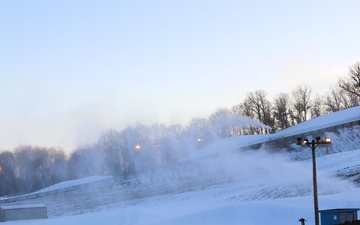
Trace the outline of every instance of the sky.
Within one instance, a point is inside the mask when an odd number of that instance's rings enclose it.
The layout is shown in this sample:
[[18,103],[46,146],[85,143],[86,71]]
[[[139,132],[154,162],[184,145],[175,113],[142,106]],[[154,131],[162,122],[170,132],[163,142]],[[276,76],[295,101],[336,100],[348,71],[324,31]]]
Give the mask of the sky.
[[11,150],[21,144],[60,147],[70,152],[77,146],[94,142],[103,131],[110,128],[119,129],[138,123],[147,124],[159,123],[168,124],[186,124],[194,117],[207,117],[219,108],[230,108],[244,100],[247,93],[259,90],[266,91],[270,100],[280,92],[290,93],[298,84],[309,84],[315,93],[324,94],[341,77],[346,76],[348,67],[359,61],[360,43],[360,32],[358,28],[360,2],[356,0],[334,1],[258,1],[185,1],[126,1],[108,0],[104,1],[78,0],[48,1],[44,0],[26,1],[15,1],[5,0],[0,3],[0,150]]

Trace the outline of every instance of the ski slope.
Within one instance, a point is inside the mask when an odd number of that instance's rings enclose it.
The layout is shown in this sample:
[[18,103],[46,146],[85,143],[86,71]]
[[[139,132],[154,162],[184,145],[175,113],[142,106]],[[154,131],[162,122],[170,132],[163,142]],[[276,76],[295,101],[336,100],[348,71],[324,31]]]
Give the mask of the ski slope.
[[314,131],[333,127],[338,126],[343,124],[354,123],[360,124],[360,106],[355,107],[336,112],[317,117],[311,120],[305,121],[301,123],[278,132],[272,136],[274,139],[278,139],[292,136],[307,133]]
[[[265,155],[250,154],[243,156],[248,163],[252,160],[259,160],[263,164],[253,165],[251,174],[233,174],[231,181],[225,182],[210,186],[206,186],[189,191],[172,194],[163,194],[154,192],[152,196],[104,205],[99,202],[100,207],[96,209],[87,209],[85,204],[82,212],[74,216],[70,211],[61,216],[55,216],[45,220],[9,221],[4,224],[27,224],[31,225],[38,224],[124,224],[241,224],[254,225],[267,223],[276,224],[296,224],[298,219],[302,217],[307,219],[310,225],[313,220],[313,205],[311,175],[311,161],[295,162],[290,162],[278,156],[271,156],[276,164],[264,163]],[[340,169],[345,168],[349,165],[355,165],[359,161],[360,150],[335,154],[336,157],[323,156],[318,158],[319,202],[320,209],[347,207],[359,207],[360,199],[359,188],[347,181],[334,177]],[[350,164],[341,165],[337,163],[351,161]],[[245,169],[241,166],[233,169]],[[90,197],[99,198],[99,196],[87,196]],[[134,188],[140,191],[139,187]]]
[[[275,134],[237,137],[221,140],[209,146],[201,152],[177,165],[160,168],[135,177],[136,182],[126,185],[113,182],[104,188],[96,190],[91,188],[75,190],[61,194],[23,201],[23,203],[45,203],[48,207],[49,220],[8,221],[4,224],[50,225],[69,224],[141,224],[146,225],[179,224],[235,224],[254,225],[275,224],[280,225],[299,224],[298,218],[305,218],[309,224],[313,224],[312,167],[311,160],[291,161],[287,155],[270,153],[265,149],[258,151],[245,150],[239,151],[233,151],[250,143],[263,141],[275,135],[292,135],[297,132],[302,132],[334,125],[343,121],[358,120],[358,108],[317,118],[303,123]],[[340,152],[336,154],[326,155],[317,157],[319,204],[319,209],[340,208],[360,208],[360,190],[352,178],[360,172],[360,148],[356,150]],[[343,147],[354,144],[343,141]],[[219,154],[207,154],[207,152],[217,153]]]
[[[268,142],[282,139],[295,136],[300,136],[316,131],[334,127],[339,126],[343,124],[354,123],[360,125],[360,106],[317,117],[311,120],[305,121],[301,123],[296,125],[272,134],[256,135],[252,135],[238,136],[232,137],[217,141],[204,149],[201,154],[204,155],[210,155],[221,151],[222,152],[242,148],[249,146],[256,145]],[[296,138],[293,139],[296,141]],[[344,143],[345,145],[348,143]]]

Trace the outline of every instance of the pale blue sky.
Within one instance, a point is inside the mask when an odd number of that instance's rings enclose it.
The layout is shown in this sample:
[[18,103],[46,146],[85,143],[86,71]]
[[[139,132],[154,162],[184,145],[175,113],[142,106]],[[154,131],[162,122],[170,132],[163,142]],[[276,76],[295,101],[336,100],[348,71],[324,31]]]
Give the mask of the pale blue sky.
[[242,101],[247,93],[259,89],[267,91],[269,98],[280,92],[290,92],[296,85],[305,83],[311,85],[316,93],[324,94],[342,76],[346,76],[347,68],[359,60],[360,46],[359,14],[360,0],[330,1],[285,1],[132,1],[108,0],[103,1],[75,0],[50,1],[46,0],[22,1],[5,0],[0,2],[0,149],[11,149],[20,144],[29,144],[47,146],[59,146],[70,152],[76,145],[93,142],[104,129],[113,128],[118,129],[137,123],[185,124],[193,117],[206,117],[220,107],[231,107]]

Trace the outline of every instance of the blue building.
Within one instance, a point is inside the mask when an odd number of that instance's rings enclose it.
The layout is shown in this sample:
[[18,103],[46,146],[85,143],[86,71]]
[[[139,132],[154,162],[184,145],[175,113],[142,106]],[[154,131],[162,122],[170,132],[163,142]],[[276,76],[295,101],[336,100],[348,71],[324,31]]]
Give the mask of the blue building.
[[356,225],[360,225],[360,220],[358,220],[358,217],[357,213],[360,209],[356,208],[340,208],[338,209],[334,209],[320,210],[321,221],[321,225],[338,225],[343,224]]

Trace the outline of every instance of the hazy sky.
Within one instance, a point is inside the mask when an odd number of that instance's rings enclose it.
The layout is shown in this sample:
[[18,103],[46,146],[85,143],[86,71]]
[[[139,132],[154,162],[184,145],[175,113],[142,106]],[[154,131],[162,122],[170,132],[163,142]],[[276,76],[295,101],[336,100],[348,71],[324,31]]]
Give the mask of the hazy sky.
[[316,93],[324,94],[341,77],[346,75],[348,67],[359,61],[360,45],[359,15],[360,0],[280,1],[211,1],[184,0],[174,1],[71,0],[51,1],[45,0],[21,1],[4,0],[0,3],[0,150],[10,150],[21,144],[62,147],[66,150],[73,150],[77,145],[94,142],[102,131],[109,128],[120,129],[128,125],[139,123],[185,124],[193,117],[206,117],[218,108],[231,107],[242,101],[248,92],[265,89],[270,98],[283,91],[289,93],[299,84],[310,84]]

